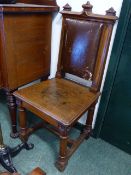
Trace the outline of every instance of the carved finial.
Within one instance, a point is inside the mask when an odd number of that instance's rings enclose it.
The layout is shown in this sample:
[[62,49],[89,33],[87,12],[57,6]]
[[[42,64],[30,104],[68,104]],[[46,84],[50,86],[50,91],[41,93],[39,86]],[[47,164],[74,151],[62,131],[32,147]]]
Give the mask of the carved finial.
[[87,3],[82,5],[83,9],[83,13],[84,12],[92,13],[92,8],[94,7],[90,4],[89,0]]
[[71,11],[72,7],[67,3],[63,8],[64,11]]
[[110,8],[106,11],[106,15],[115,16],[116,16],[116,12],[112,6],[111,8]]

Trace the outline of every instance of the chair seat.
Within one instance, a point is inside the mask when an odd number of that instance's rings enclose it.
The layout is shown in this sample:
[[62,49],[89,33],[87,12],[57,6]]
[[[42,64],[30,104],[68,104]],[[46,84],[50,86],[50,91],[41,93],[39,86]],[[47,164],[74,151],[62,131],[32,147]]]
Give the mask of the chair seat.
[[41,112],[45,114],[58,122],[63,124],[66,125],[70,125],[80,117],[88,108],[92,103],[96,101],[96,100],[100,94],[101,93],[95,93],[90,91],[89,88],[80,85],[65,79],[59,79],[55,78],[53,79],[44,81],[26,88],[20,90],[15,92],[14,95],[23,102],[29,104],[34,107]]

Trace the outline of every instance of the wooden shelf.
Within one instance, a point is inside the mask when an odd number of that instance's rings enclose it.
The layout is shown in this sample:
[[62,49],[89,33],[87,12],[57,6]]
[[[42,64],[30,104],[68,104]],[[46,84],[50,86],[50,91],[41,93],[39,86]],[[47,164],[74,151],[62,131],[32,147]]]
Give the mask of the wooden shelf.
[[22,3],[35,4],[46,5],[57,6],[56,0],[18,0],[16,1]]
[[30,13],[34,12],[36,13],[47,12],[56,12],[60,9],[59,8],[58,6],[50,5],[43,5],[29,4],[21,3],[17,3],[15,4],[4,4],[0,6],[0,12],[9,13],[20,13],[29,12],[27,13],[32,12]]

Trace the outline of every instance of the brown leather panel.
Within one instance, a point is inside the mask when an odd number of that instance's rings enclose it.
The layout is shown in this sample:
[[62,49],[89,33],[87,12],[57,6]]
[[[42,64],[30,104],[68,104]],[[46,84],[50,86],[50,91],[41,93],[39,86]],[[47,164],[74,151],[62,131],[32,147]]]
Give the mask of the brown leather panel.
[[97,99],[100,94],[101,93],[96,93],[90,92],[88,88],[85,87],[64,79],[52,79],[31,86],[20,90],[15,92],[14,95],[18,98],[22,100],[36,108],[37,110],[42,112],[50,116],[55,120],[65,125],[69,125],[71,124],[81,116],[93,102]]
[[63,68],[64,72],[67,72],[78,76],[82,78],[89,79],[91,80],[96,60],[97,57],[96,57],[99,45],[100,38],[102,29],[103,28],[103,24],[99,22],[85,21],[86,20],[71,19],[67,18],[65,21],[65,26],[64,37],[63,41],[64,41],[61,55]]

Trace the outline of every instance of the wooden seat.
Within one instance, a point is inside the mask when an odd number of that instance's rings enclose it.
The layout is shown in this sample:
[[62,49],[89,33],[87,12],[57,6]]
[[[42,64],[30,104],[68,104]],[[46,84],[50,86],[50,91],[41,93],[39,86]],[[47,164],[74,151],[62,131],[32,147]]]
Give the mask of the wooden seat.
[[91,104],[97,100],[100,93],[98,92],[91,92],[90,93],[89,88],[85,87],[82,86],[67,80],[55,78],[55,79],[48,80],[31,86],[20,90],[15,93],[16,97],[24,101],[26,107],[26,105],[30,106],[30,111],[32,108],[32,113],[35,108],[41,113],[41,118],[48,121],[47,116],[50,116],[50,119],[56,121],[55,126],[59,123],[69,126],[70,125],[75,121],[78,120],[81,115],[89,108]]
[[[60,171],[64,170],[67,164],[69,159],[84,139],[89,137],[92,131],[92,123],[95,106],[97,102],[100,95],[100,87],[104,68],[105,64],[110,41],[113,25],[117,18],[115,15],[115,11],[112,8],[106,11],[106,15],[97,15],[92,13],[92,5],[88,2],[82,6],[83,10],[81,13],[71,12],[71,7],[67,4],[62,12],[63,18],[62,30],[58,66],[56,74],[56,78],[49,80],[44,81],[26,88],[17,91],[13,94],[17,99],[17,103],[19,107],[20,134],[20,138],[23,142],[27,142],[29,135],[37,129],[44,127],[60,137],[60,150],[58,158],[55,165]],[[77,123],[78,119],[88,110],[88,116],[84,127],[79,136],[76,140],[69,139],[69,134],[72,128],[76,123]],[[31,128],[28,128],[26,124],[27,117],[26,116],[25,109],[32,111],[37,116],[43,119],[43,122],[38,124]],[[84,79],[84,81],[90,81],[92,86],[88,87],[81,84],[76,83],[71,80],[67,79],[67,74],[73,74],[72,78],[77,77],[80,79]]]

